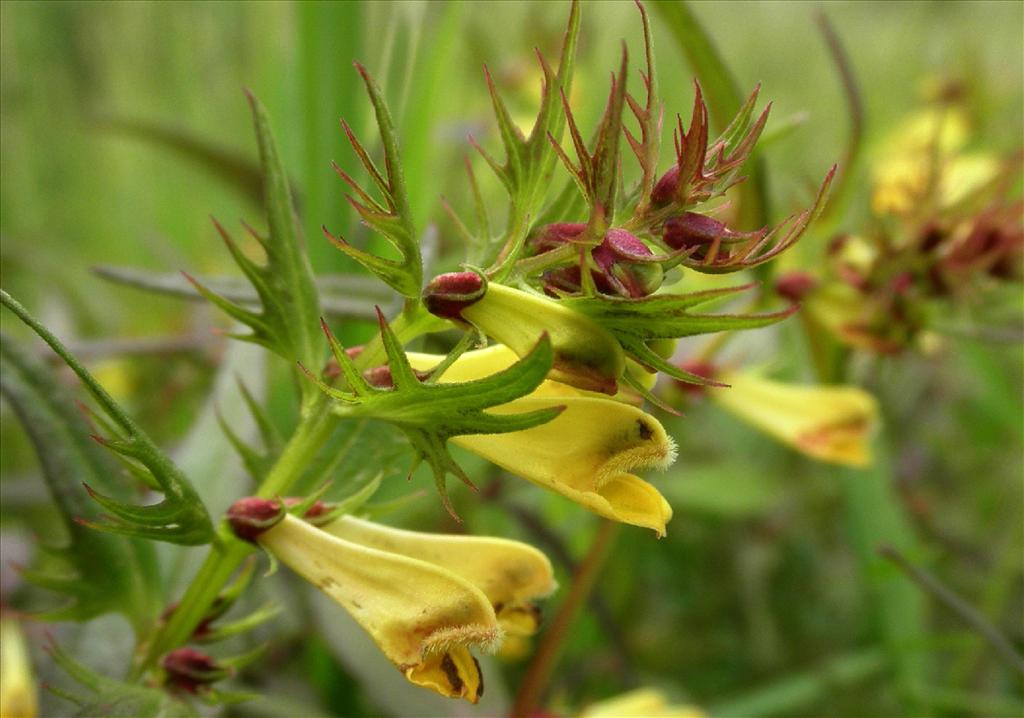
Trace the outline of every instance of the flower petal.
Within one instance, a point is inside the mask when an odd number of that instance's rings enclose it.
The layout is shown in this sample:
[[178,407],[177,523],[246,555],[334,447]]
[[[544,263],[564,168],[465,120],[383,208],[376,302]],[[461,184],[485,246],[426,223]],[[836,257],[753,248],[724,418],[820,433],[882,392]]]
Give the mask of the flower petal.
[[537,614],[529,604],[531,600],[549,595],[556,587],[551,564],[545,555],[531,546],[517,541],[487,537],[422,533],[388,527],[349,516],[345,516],[321,529],[335,536],[364,546],[401,555],[430,563],[463,578],[481,590],[491,603],[503,628],[518,633],[532,633],[537,627]]
[[473,644],[490,650],[499,641],[501,632],[491,603],[479,589],[463,578],[434,564],[365,546],[338,538],[289,514],[280,523],[259,536],[259,543],[292,569],[317,586],[346,609],[370,635],[386,655],[412,682],[427,686],[447,696],[460,697],[475,702],[480,693],[479,670],[470,670],[471,658],[465,648]]
[[[529,395],[490,410],[495,413],[512,413],[564,405],[563,413],[544,425],[521,431],[498,435],[454,436],[453,442],[478,454],[513,473],[559,493],[604,517],[630,524],[653,529],[661,536],[672,513],[671,507],[654,487],[630,472],[639,469],[668,467],[675,459],[675,445],[658,420],[635,407],[549,380]],[[462,355],[444,374],[441,381],[468,381],[498,370],[516,357],[508,348],[496,346]],[[428,369],[438,362],[427,355],[410,355],[410,363],[417,369]]]
[[878,421],[878,408],[875,398],[859,388],[850,386],[797,386],[737,373],[721,375],[722,381],[729,384],[729,388],[709,388],[709,396],[724,409],[806,455],[827,462],[862,467],[871,464],[869,438]]

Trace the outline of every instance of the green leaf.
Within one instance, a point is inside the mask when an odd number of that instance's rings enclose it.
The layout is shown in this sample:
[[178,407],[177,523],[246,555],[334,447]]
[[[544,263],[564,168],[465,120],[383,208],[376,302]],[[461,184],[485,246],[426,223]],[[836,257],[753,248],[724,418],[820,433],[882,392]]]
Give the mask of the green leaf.
[[448,472],[473,485],[448,452],[447,440],[453,436],[513,432],[533,427],[551,420],[561,412],[560,407],[515,414],[493,414],[484,410],[502,405],[531,392],[544,380],[552,366],[554,355],[550,341],[545,334],[531,352],[510,367],[487,378],[470,382],[441,384],[421,382],[411,367],[398,338],[381,315],[379,319],[380,331],[394,388],[378,388],[370,385],[358,375],[338,343],[327,330],[329,342],[352,388],[351,393],[328,387],[314,378],[315,383],[337,401],[333,411],[340,416],[373,418],[389,422],[403,431],[416,452],[416,463],[425,460],[431,466],[438,489],[446,508],[457,519],[448,499],[445,481]]
[[393,120],[379,87],[363,66],[355,62],[356,69],[362,77],[374,109],[384,151],[385,172],[382,174],[348,124],[342,119],[342,127],[368,175],[384,198],[383,205],[373,198],[347,173],[335,164],[334,169],[359,197],[348,196],[349,202],[366,224],[386,238],[401,253],[401,262],[382,258],[353,246],[342,238],[334,236],[324,228],[324,233],[338,248],[408,299],[418,299],[422,284],[422,259],[407,193]]
[[86,620],[110,611],[123,613],[130,621],[140,639],[158,614],[160,605],[158,565],[153,547],[145,542],[100,534],[81,525],[76,519],[99,519],[96,507],[81,489],[82,482],[109,491],[126,490],[114,480],[121,474],[116,460],[89,437],[89,427],[74,406],[74,400],[53,378],[48,370],[20,348],[12,338],[4,336],[0,345],[0,390],[20,419],[36,450],[47,486],[69,538],[65,547],[45,549],[48,554],[56,555],[68,569],[65,574],[26,569],[23,576],[31,582],[65,594],[70,600],[66,605],[40,614],[44,620]]
[[710,301],[727,297],[748,289],[754,285],[748,285],[677,295],[656,295],[640,299],[621,298],[602,295],[566,298],[560,302],[570,309],[588,317],[615,336],[625,352],[641,364],[683,381],[708,385],[708,380],[685,371],[672,364],[648,346],[648,342],[660,339],[673,339],[715,332],[760,328],[783,320],[799,309],[795,305],[779,312],[763,314],[692,314],[688,310]]
[[523,247],[532,221],[536,219],[545,200],[558,157],[551,145],[551,138],[560,139],[566,126],[566,116],[562,111],[560,99],[571,95],[581,11],[580,2],[573,1],[563,39],[557,74],[538,52],[538,59],[544,76],[541,93],[540,108],[529,137],[525,137],[512,122],[488,72],[486,76],[506,156],[504,164],[498,162],[478,146],[474,145],[495,172],[508,191],[511,204],[505,231],[498,243],[499,250],[487,275],[497,281],[508,277]]
[[81,695],[50,687],[53,692],[63,698],[77,705],[75,715],[84,718],[195,718],[198,714],[186,703],[175,699],[162,690],[120,682],[99,674],[78,662],[55,644],[50,644],[49,651],[53,661],[87,691]]
[[[252,111],[263,174],[263,184],[269,232],[265,238],[247,226],[248,231],[261,245],[266,255],[266,265],[259,265],[246,257],[223,227],[214,220],[215,225],[233,258],[248,279],[258,298],[260,309],[258,313],[233,302],[186,275],[199,292],[230,316],[250,327],[253,333],[235,337],[262,345],[291,362],[298,361],[312,366],[320,359],[320,346],[317,334],[317,321],[320,314],[319,299],[309,260],[301,240],[300,226],[294,213],[288,182],[275,146],[266,110],[252,94],[247,92]],[[304,400],[315,395],[307,389]]]
[[90,489],[90,493],[113,515],[109,518],[86,522],[89,526],[111,532],[188,545],[208,543],[213,538],[213,527],[205,507],[189,481],[167,455],[163,453],[52,333],[32,317],[23,306],[0,289],[0,300],[51,347],[56,354],[75,372],[106,415],[116,435],[100,441],[108,448],[139,463],[147,469],[164,495],[163,501],[153,505],[139,506],[128,504]]

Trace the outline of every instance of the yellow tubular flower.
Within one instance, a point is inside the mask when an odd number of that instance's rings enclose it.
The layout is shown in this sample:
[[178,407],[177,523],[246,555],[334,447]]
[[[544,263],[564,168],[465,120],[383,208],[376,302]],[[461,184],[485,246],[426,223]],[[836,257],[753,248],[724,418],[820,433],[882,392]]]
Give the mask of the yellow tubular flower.
[[[452,441],[517,475],[561,494],[599,515],[618,521],[651,529],[662,537],[673,510],[656,488],[629,472],[640,469],[668,467],[676,456],[674,443],[657,420],[636,407],[548,379],[531,394],[491,410],[497,413],[514,413],[556,406],[566,407],[553,421],[531,429],[503,434],[459,436]],[[487,376],[511,365],[517,356],[505,346],[497,345],[487,349],[464,353],[442,376],[441,381],[462,382]],[[429,370],[442,359],[437,355],[409,354],[409,360],[415,370]]]
[[257,535],[256,540],[287,566],[309,580],[345,608],[411,682],[447,696],[477,702],[484,689],[479,665],[469,651],[470,645],[491,651],[501,642],[502,630],[494,605],[495,600],[507,601],[509,620],[528,608],[528,599],[549,593],[555,587],[549,562],[534,549],[511,541],[413,534],[349,518],[339,519],[324,530],[288,514],[277,524]]
[[747,374],[725,373],[717,377],[729,388],[708,388],[708,396],[728,412],[810,457],[826,462],[859,467],[867,466],[871,463],[869,439],[878,422],[878,407],[875,398],[859,388],[850,386],[798,386],[768,380]]
[[346,516],[323,527],[323,531],[363,546],[402,555],[429,563],[455,574],[480,589],[491,603],[502,629],[508,634],[529,635],[537,630],[539,615],[530,601],[550,595],[557,587],[550,562],[544,554],[529,545],[500,538],[422,533],[397,529]]
[[0,718],[34,718],[38,713],[37,691],[29,654],[21,627],[14,618],[5,617],[0,620]]
[[688,706],[670,705],[661,692],[653,689],[641,688],[591,705],[579,714],[577,718],[705,718],[707,714],[695,707]]

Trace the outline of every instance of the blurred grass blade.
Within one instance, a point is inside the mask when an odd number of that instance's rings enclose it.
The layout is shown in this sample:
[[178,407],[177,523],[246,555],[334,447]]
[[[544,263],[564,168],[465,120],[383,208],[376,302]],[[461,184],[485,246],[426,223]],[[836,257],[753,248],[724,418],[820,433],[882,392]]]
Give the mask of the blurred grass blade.
[[50,372],[9,337],[3,336],[0,342],[0,392],[17,414],[36,451],[47,487],[69,538],[66,547],[44,549],[47,554],[56,555],[71,568],[64,574],[30,570],[24,572],[27,581],[64,593],[71,602],[39,616],[46,620],[87,620],[109,611],[122,612],[132,625],[139,640],[144,637],[160,609],[159,569],[153,546],[147,542],[100,533],[80,524],[77,519],[100,520],[98,509],[82,489],[83,482],[105,492],[125,491],[128,487],[115,479],[121,475],[120,468],[112,456],[89,437],[90,428],[75,406],[74,400],[53,378]]
[[[324,314],[332,317],[365,320],[376,320],[375,305],[388,306],[395,298],[374,278],[351,274],[341,275],[323,275],[314,280],[321,298],[321,308]],[[202,294],[178,272],[155,272],[148,270],[110,265],[98,265],[92,269],[95,274],[117,284],[155,293],[197,301],[205,301]],[[221,276],[195,276],[196,280],[202,285],[223,298],[247,308],[256,308],[259,304],[259,295],[248,281],[241,277]]]
[[[210,174],[237,190],[257,206],[264,205],[263,176],[259,164],[255,159],[220,145],[209,139],[173,126],[124,117],[101,117],[96,123],[97,129],[116,135],[134,138],[152,146],[166,149],[200,166]],[[298,191],[292,182],[291,192],[296,205],[301,205],[301,199]]]
[[[741,108],[744,98],[735,79],[709,36],[693,14],[688,4],[678,0],[654,0],[651,5],[669,29],[679,49],[686,58],[697,77],[709,105],[711,124],[719,132],[724,131],[729,122]],[[756,152],[749,160],[749,180],[740,186],[741,198],[740,213],[743,226],[758,227],[767,223],[770,216],[766,172]]]
[[892,679],[906,715],[923,716],[928,715],[919,699],[919,688],[930,681],[929,659],[926,651],[929,638],[927,619],[927,602],[921,591],[904,577],[877,552],[884,545],[892,546],[905,556],[917,557],[921,555],[921,548],[892,485],[887,445],[879,437],[872,450],[875,460],[874,466],[867,470],[844,469],[838,472],[845,497],[848,532],[858,560],[864,588],[869,603],[876,635],[885,645],[892,667]]
[[858,83],[854,73],[851,60],[837,32],[824,11],[819,9],[815,14],[817,23],[827,45],[837,72],[841,80],[849,121],[849,132],[843,158],[839,164],[840,170],[832,194],[832,199],[822,214],[827,217],[840,213],[848,199],[848,194],[853,186],[849,182],[860,154],[864,129],[865,108]]
[[748,718],[752,716],[763,718],[779,715],[813,715],[813,709],[831,705],[829,699],[837,690],[849,688],[882,672],[888,666],[884,650],[873,648],[839,657],[828,661],[818,668],[788,676],[768,685],[756,688],[743,695],[711,704],[708,714],[717,718]]

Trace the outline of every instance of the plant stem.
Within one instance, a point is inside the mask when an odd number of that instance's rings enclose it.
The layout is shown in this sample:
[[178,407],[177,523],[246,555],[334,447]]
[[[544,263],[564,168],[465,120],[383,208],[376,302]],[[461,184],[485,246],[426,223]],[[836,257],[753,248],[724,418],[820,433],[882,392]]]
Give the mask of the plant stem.
[[526,718],[532,715],[541,699],[560,654],[565,639],[580,609],[585,603],[594,585],[611,547],[619,525],[611,521],[601,519],[592,545],[574,574],[568,595],[543,638],[520,686],[510,716],[514,718]]

